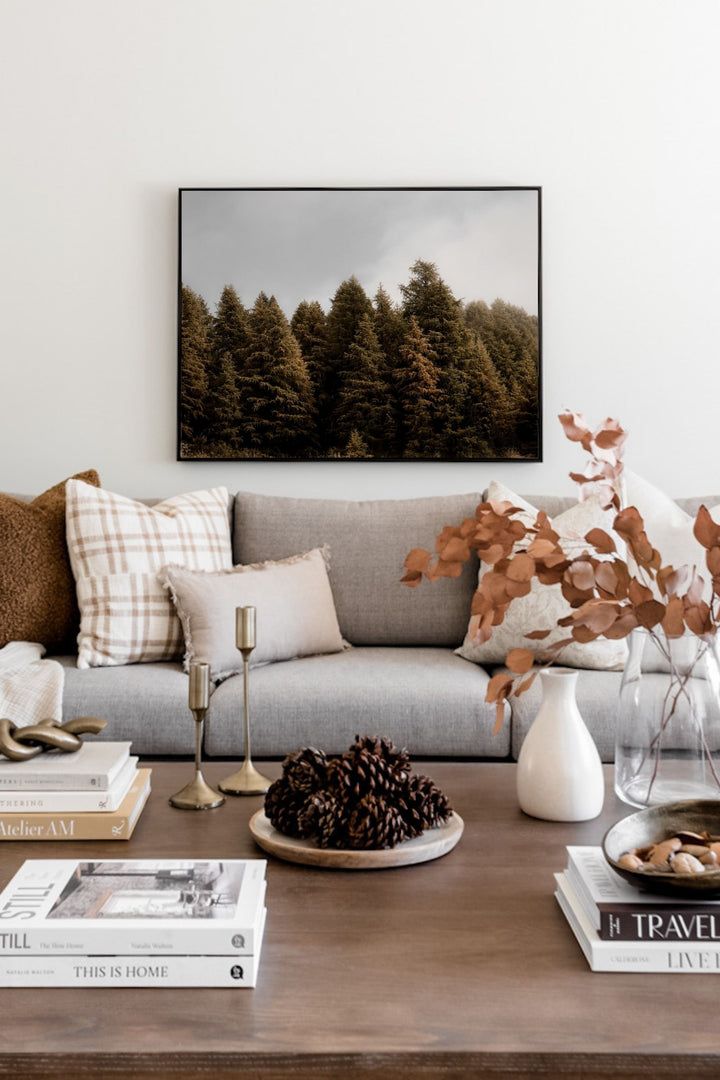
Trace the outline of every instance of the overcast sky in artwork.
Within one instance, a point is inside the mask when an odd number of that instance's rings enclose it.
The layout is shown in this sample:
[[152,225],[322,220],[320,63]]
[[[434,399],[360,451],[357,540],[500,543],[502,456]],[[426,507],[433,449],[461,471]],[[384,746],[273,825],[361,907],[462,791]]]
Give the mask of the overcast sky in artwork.
[[225,283],[233,285],[245,304],[251,306],[260,290],[275,296],[289,318],[301,300],[318,300],[326,311],[339,283],[354,273],[371,297],[381,283],[395,300],[401,300],[398,284],[408,282],[410,265],[419,258],[433,262],[455,295],[465,301],[503,299],[538,314],[538,196],[536,191],[438,191],[185,191],[182,196],[182,281],[204,297],[213,311]]

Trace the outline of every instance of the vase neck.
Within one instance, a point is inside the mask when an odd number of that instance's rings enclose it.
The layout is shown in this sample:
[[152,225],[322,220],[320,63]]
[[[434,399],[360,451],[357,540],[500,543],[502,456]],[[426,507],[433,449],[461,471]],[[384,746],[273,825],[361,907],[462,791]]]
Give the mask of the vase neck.
[[630,634],[630,647],[628,667],[637,667],[646,672],[658,671],[683,676],[692,673],[696,665],[708,649],[707,643],[689,632],[678,638],[669,638],[659,629],[654,636],[641,628]]
[[541,678],[543,690],[543,701],[555,704],[567,703],[575,701],[578,672],[573,670],[561,668],[551,668],[541,672]]

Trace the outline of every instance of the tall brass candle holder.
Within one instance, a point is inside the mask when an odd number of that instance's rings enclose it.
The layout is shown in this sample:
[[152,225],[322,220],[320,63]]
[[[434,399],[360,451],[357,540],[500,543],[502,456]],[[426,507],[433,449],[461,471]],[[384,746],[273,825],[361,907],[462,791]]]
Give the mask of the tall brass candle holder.
[[270,786],[271,781],[256,770],[251,760],[250,737],[249,684],[249,666],[250,656],[256,646],[256,608],[249,606],[236,608],[236,646],[243,656],[244,692],[244,743],[245,757],[241,768],[221,781],[218,786],[224,794],[236,796],[265,794]]
[[213,809],[224,804],[225,798],[207,784],[202,774],[201,765],[202,741],[205,717],[209,704],[210,665],[203,662],[194,662],[190,664],[189,677],[189,707],[195,719],[195,778],[168,800],[173,807],[185,810],[196,810]]

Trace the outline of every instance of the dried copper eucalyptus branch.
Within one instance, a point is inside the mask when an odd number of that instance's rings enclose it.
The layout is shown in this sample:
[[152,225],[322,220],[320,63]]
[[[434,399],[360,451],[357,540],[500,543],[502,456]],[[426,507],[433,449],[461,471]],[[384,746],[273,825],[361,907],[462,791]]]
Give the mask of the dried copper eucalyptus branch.
[[[410,587],[445,577],[458,577],[473,550],[490,569],[481,577],[471,605],[471,628],[480,642],[487,642],[514,600],[530,593],[534,579],[541,585],[559,585],[570,612],[556,623],[564,635],[545,645],[537,657],[527,648],[513,648],[506,657],[507,672],[497,673],[489,682],[485,700],[496,705],[496,733],[502,727],[506,701],[527,691],[537,675],[536,658],[543,667],[555,662],[569,642],[587,643],[601,637],[614,640],[625,638],[636,628],[645,628],[667,661],[673,677],[658,730],[649,750],[659,754],[660,742],[690,676],[675,674],[669,641],[689,633],[699,640],[696,664],[714,640],[720,624],[720,525],[714,522],[705,506],[699,507],[693,533],[704,550],[710,588],[694,567],[666,565],[646,534],[643,518],[635,507],[622,508],[623,453],[626,434],[618,422],[608,418],[592,433],[581,414],[567,413],[558,417],[569,440],[580,444],[591,457],[585,472],[569,474],[580,486],[580,500],[595,496],[605,509],[617,511],[612,528],[628,550],[620,554],[615,539],[602,528],[594,528],[584,537],[589,550],[569,558],[547,515],[540,511],[533,525],[526,525],[516,517],[523,511],[507,502],[482,502],[473,516],[456,526],[446,526],[436,539],[435,554],[416,547],[406,556],[403,582]],[[541,628],[526,633],[527,640],[547,642],[554,628]],[[720,785],[708,750],[713,776]]]

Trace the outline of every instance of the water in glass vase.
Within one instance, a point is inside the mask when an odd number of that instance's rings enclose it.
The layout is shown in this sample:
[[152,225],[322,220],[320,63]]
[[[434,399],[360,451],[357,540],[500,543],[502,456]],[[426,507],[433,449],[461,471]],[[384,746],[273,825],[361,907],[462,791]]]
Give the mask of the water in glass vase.
[[652,632],[640,629],[630,634],[628,658],[622,679],[616,733],[615,784],[617,796],[633,806],[644,807],[683,799],[720,798],[720,666],[717,645],[714,639],[704,640],[690,634],[670,640],[658,626]]

